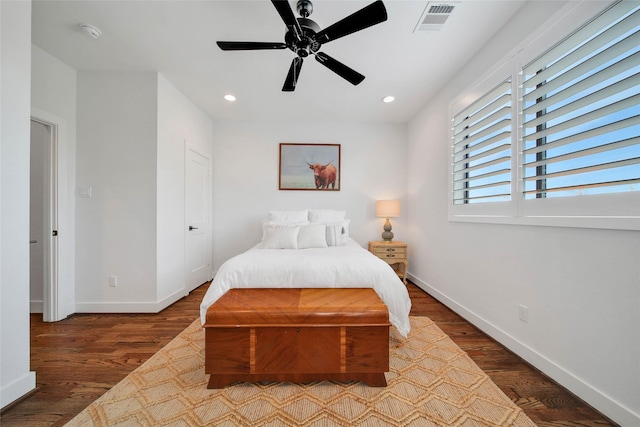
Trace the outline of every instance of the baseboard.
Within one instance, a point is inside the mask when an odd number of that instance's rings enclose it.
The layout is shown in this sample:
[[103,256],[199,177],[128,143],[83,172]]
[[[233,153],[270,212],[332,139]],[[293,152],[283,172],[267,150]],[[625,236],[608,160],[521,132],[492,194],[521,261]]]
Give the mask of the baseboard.
[[188,293],[189,293],[198,288],[200,288],[199,287],[211,282],[214,279],[212,278],[201,284],[194,285],[189,288],[187,288]]
[[451,298],[409,272],[407,276],[412,282],[501,344],[580,398],[610,419],[623,426],[640,425],[640,415],[627,408],[592,386],[564,369],[543,355],[502,330]]
[[35,372],[31,371],[14,382],[2,387],[0,391],[0,408],[4,409],[5,408],[28,393],[35,389],[36,385],[36,376]]
[[157,313],[189,294],[183,289],[181,289],[156,302],[76,302],[75,307],[75,313]]
[[31,300],[30,303],[30,313],[43,313],[44,302],[41,300]]

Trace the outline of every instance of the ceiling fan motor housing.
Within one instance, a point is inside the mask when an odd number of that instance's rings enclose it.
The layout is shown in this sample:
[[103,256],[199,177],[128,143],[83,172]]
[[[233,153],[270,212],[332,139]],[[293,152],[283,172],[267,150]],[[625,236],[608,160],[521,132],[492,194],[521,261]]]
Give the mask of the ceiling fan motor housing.
[[321,43],[315,40],[316,33],[320,31],[320,27],[313,20],[306,18],[296,18],[302,30],[303,34],[300,40],[297,40],[294,33],[290,30],[285,34],[285,42],[288,48],[301,57],[306,57],[311,54],[315,53],[320,49]]

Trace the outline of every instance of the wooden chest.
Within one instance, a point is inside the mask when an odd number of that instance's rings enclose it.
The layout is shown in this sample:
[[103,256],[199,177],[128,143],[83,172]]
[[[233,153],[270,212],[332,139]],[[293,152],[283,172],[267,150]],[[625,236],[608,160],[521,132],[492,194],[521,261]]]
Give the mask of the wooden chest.
[[210,374],[208,388],[220,388],[235,382],[246,381],[250,382],[263,381],[306,382],[323,380],[362,381],[373,386],[386,386],[385,372],[389,369],[389,324],[387,308],[372,288],[317,289],[231,289],[208,309],[205,326],[205,373]]

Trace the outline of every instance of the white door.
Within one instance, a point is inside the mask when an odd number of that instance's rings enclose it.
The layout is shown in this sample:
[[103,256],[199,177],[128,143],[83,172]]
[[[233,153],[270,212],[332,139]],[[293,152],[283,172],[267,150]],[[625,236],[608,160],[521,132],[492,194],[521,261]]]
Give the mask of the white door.
[[186,270],[186,281],[187,291],[191,291],[211,278],[211,254],[210,195],[210,173],[209,158],[187,147],[185,171],[185,218],[186,222],[185,226],[186,238],[185,248]]

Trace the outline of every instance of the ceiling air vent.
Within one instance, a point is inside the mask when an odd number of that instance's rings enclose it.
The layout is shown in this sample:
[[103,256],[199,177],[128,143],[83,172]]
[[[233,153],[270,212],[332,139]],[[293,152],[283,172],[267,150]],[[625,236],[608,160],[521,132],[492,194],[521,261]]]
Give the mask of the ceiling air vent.
[[443,26],[453,11],[457,2],[438,3],[432,2],[428,2],[426,7],[414,31],[439,31]]

